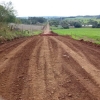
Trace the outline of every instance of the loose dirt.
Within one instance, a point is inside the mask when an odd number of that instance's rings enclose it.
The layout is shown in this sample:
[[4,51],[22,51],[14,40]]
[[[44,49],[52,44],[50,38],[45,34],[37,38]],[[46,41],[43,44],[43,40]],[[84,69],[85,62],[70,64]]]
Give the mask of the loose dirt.
[[4,100],[100,100],[100,47],[98,46],[90,45],[81,41],[74,40],[68,36],[63,36],[53,35],[56,33],[52,33],[49,29],[49,25],[48,28],[45,32],[44,30],[45,36],[44,34],[37,36],[32,36],[34,37],[20,39],[0,45],[0,96],[0,100],[2,100],[1,97]]

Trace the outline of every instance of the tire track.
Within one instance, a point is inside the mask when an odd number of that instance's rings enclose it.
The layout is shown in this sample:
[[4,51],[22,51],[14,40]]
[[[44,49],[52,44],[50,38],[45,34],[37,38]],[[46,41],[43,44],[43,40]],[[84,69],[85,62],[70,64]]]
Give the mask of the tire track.
[[[63,55],[64,55],[64,51],[58,43],[58,42],[53,41],[55,40],[50,39],[51,43],[52,41],[53,48],[52,46],[53,50],[55,48],[56,52],[55,52],[54,51],[51,53],[54,53],[55,56],[55,54],[56,53],[59,55],[55,58],[53,69],[53,70],[55,74],[55,78],[57,82],[59,88],[58,90],[60,91],[58,95],[59,99],[63,100],[64,99],[69,100],[67,99],[82,100],[96,100],[98,99],[95,99],[99,97],[94,98],[96,97],[94,96],[91,94],[93,93],[97,95],[95,92],[98,92],[99,95],[99,90],[96,86],[91,83],[91,81],[87,82],[89,81],[86,80],[84,73],[83,76],[75,71],[76,70],[71,67],[74,63],[74,67],[78,67],[78,66],[80,67],[77,63],[73,61],[73,58],[68,58],[67,58],[67,56],[69,57],[68,55],[65,57]],[[91,86],[93,86],[94,87],[96,88],[93,88],[93,92],[91,93],[90,93],[91,91]],[[58,52],[56,48],[58,47],[58,49],[59,47]],[[69,59],[73,62],[70,62],[68,59]],[[69,93],[71,96],[73,97],[69,97]],[[65,58],[66,58],[65,60],[64,58]],[[89,87],[88,89],[88,85]],[[56,46],[57,45],[59,46]],[[84,83],[81,83],[82,82]],[[89,85],[90,85],[92,85],[90,86]],[[82,99],[83,98],[85,99]]]
[[[58,58],[62,58],[63,66],[68,66],[66,67],[68,68],[64,67],[64,68],[67,72],[70,71],[72,75],[74,75],[76,78],[76,83],[78,81],[92,94],[97,98],[94,99],[98,98],[96,99],[99,100],[100,96],[99,93],[100,95],[100,89],[96,84],[94,85],[91,81],[86,79],[87,78],[83,78],[85,77],[83,76],[76,71],[76,70],[71,67],[70,66],[71,63],[68,64],[68,61],[67,59],[71,59],[72,58],[69,58],[71,55],[73,59],[77,61],[76,63],[78,62],[82,67],[84,70],[85,69],[86,72],[90,74],[93,78],[96,82],[96,83],[100,84],[98,83],[99,81],[99,76],[95,76],[94,74],[92,76],[92,73],[94,73],[96,74],[95,70],[91,69],[88,69],[87,71],[86,67],[84,68],[83,67],[86,65],[88,64],[86,63],[84,63],[85,60],[83,60],[84,59],[86,58],[82,58],[81,57],[82,56],[78,55],[78,53],[76,56],[76,54],[75,51],[74,51],[66,45],[60,41],[53,37],[51,37],[55,42],[59,43],[59,46],[64,49],[65,52],[69,52],[68,53],[66,57],[62,57],[62,56]],[[95,68],[92,64],[92,66],[90,66],[91,64],[88,62],[89,67],[91,67]],[[81,59],[79,60],[77,60],[77,56],[79,56],[80,56],[79,58],[81,58]],[[84,61],[83,62],[83,64],[79,63],[80,60],[81,60],[83,61],[80,62]],[[92,70],[92,72],[90,73],[88,71],[88,70]],[[65,58],[68,56],[68,58],[66,59]],[[74,53],[75,55],[73,55],[73,51]],[[97,77],[96,80],[95,79],[95,77]],[[96,71],[98,70],[97,68]],[[98,77],[98,82],[97,80]]]
[[46,78],[47,90],[46,88],[47,94],[47,98],[45,99],[50,100],[58,100],[58,97],[53,95],[55,94],[54,93],[58,91],[56,91],[57,87],[57,83],[54,76],[53,67],[52,68],[53,64],[52,66],[53,61],[51,57],[52,57],[50,51],[48,39],[48,37],[44,37],[44,52],[45,60],[46,66],[45,64],[46,68]]
[[69,93],[68,93],[67,89],[62,87],[62,83],[67,76],[68,78],[68,74],[66,72],[66,75],[62,69],[62,62],[60,58],[61,58],[61,53],[62,55],[61,49],[58,44],[58,43],[49,38],[49,45],[50,51],[52,62],[52,70],[54,74],[54,76],[56,83],[56,87],[53,95],[52,95],[54,99],[55,100],[69,100],[72,98],[68,97]]
[[27,39],[26,41],[22,43],[9,53],[6,55],[6,59],[7,58],[4,62],[0,62],[0,73],[2,73],[6,66],[7,65],[8,65],[9,60],[13,57],[14,57],[17,52],[22,49],[25,45],[29,43],[32,39]]
[[2,66],[4,70],[0,70],[1,71],[3,72],[0,75],[0,81],[1,79],[0,86],[0,94],[3,94],[1,95],[7,99],[5,100],[21,100],[21,95],[23,88],[24,90],[24,85],[27,83],[25,83],[27,75],[27,71],[29,66],[30,54],[31,56],[32,48],[34,48],[36,45],[35,44],[37,41],[38,43],[37,38],[34,38],[30,39],[24,42],[15,49],[14,48],[13,52],[10,53],[6,56],[9,56],[9,58],[6,62],[5,64],[5,60]]
[[29,63],[30,67],[28,73],[29,78],[30,76],[30,85],[32,90],[30,92],[30,97],[29,95],[30,99],[28,97],[28,100],[41,100],[39,99],[44,100],[45,100],[46,96],[46,90],[45,75],[45,65],[44,67],[45,63],[44,56],[43,44],[43,40],[37,45],[39,46],[35,46],[37,47],[33,50],[32,56],[31,54],[31,59]]
[[82,52],[84,54],[89,61],[90,62],[97,68],[100,70],[100,62],[99,64],[100,60],[99,62],[100,55],[100,51],[99,47],[98,47],[91,45],[92,46],[89,45],[76,40],[74,40],[68,37],[67,38],[65,37],[57,37],[57,39],[58,39],[64,43],[72,49],[77,52],[78,52],[78,54],[82,55]]
[[51,38],[60,44],[58,45],[62,45],[60,46],[65,50],[67,50],[68,54],[72,57],[74,57],[72,58],[76,60],[76,62],[78,62],[81,66],[82,68],[86,70],[86,72],[90,74],[100,87],[100,78],[99,80],[100,74],[100,70],[99,70],[89,62],[87,58],[85,57],[86,56],[82,57],[77,53],[70,48],[62,42],[57,39],[53,37],[51,37]]

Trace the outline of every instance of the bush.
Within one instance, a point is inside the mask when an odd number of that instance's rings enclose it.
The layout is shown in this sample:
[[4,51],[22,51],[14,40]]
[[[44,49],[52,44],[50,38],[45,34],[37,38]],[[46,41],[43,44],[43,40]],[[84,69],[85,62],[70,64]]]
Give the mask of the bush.
[[91,27],[93,28],[100,28],[100,23],[98,24],[96,24]]
[[82,27],[81,23],[77,22],[75,22],[74,25],[75,28],[81,28]]

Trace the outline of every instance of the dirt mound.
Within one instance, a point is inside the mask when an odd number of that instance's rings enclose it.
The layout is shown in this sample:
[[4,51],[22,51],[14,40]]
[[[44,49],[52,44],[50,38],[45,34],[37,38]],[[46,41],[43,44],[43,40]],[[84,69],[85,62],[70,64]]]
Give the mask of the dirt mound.
[[90,41],[85,41],[82,39],[78,41],[80,41],[81,42],[88,45],[98,47],[100,48],[100,45],[92,42]]
[[77,41],[83,44],[84,45],[86,45],[94,47],[100,48],[100,44],[94,43],[90,41],[84,41],[84,39],[77,40],[73,39],[70,35],[65,35],[67,36],[60,36],[62,37],[76,41]]
[[51,31],[47,34],[41,33],[40,36],[58,36],[58,34],[53,32],[54,31]]

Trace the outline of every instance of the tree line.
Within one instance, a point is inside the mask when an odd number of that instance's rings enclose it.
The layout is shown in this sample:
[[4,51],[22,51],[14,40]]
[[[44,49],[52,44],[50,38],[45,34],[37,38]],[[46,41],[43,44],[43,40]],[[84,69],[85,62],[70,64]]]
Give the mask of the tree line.
[[42,17],[29,17],[27,18],[20,18],[18,19],[22,22],[20,23],[27,24],[41,24],[47,22],[47,19],[46,19]]
[[84,26],[89,27],[90,24],[92,28],[100,28],[100,22],[98,22],[94,20],[91,19],[86,22],[88,23],[85,23],[81,20],[68,20],[65,18],[52,18],[48,20],[50,21],[49,22],[51,26],[59,27],[57,26],[59,26],[65,29],[69,29],[71,27],[77,28],[86,27]]

